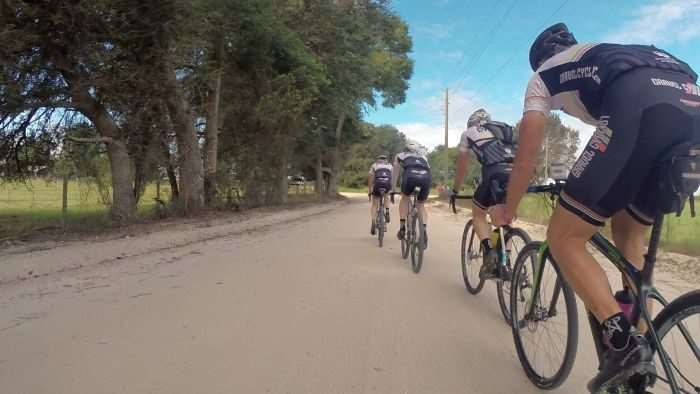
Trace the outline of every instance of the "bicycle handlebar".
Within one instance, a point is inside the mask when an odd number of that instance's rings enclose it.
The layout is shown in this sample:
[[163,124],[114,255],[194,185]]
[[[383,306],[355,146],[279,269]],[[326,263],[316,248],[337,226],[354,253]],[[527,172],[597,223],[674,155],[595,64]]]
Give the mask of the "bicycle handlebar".
[[454,214],[456,214],[457,213],[455,201],[457,199],[473,199],[473,195],[455,195],[450,201],[450,205]]
[[559,195],[563,189],[565,183],[561,182],[556,182],[558,183],[553,183],[545,185],[537,185],[529,186],[527,190],[528,193],[550,193],[555,195]]

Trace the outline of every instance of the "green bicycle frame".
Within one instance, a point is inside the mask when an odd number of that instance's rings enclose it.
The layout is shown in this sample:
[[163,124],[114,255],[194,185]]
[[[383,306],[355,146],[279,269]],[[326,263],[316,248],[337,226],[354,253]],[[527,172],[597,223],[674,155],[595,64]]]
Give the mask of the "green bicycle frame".
[[[589,242],[613,264],[627,279],[636,298],[636,306],[633,311],[632,322],[635,326],[639,323],[640,319],[645,321],[648,328],[648,334],[655,350],[659,351],[661,363],[674,393],[679,392],[678,386],[669,357],[661,345],[660,340],[653,325],[651,316],[648,310],[646,300],[650,298],[658,301],[665,307],[668,303],[652,284],[652,276],[655,263],[656,249],[651,247],[646,256],[644,269],[640,271],[626,259],[617,248],[600,233],[595,233]],[[548,242],[543,242],[538,252],[538,258],[534,274],[533,291],[525,309],[525,319],[534,319],[544,270],[546,257],[550,254]],[[600,333],[602,332],[600,325],[594,316],[588,311],[589,323],[591,328],[598,358],[602,361],[602,355],[605,349]],[[548,312],[548,316],[556,316],[556,304],[563,285],[563,279],[558,275]],[[700,358],[700,351],[686,327],[680,323],[679,328],[685,339],[693,350],[697,358]],[[663,217],[656,222],[652,234],[652,242],[655,235],[659,238]],[[650,242],[650,245],[658,244],[658,240],[656,243]]]

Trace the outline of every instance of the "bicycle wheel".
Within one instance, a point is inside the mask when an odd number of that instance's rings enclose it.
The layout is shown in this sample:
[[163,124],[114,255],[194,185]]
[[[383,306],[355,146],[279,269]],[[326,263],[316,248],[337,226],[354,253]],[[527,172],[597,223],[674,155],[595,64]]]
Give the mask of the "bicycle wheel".
[[512,273],[513,263],[520,252],[531,240],[528,234],[523,230],[519,228],[511,228],[507,230],[505,235],[506,253],[505,279],[499,279],[496,284],[499,304],[501,311],[507,323],[510,324],[510,292],[511,288],[509,279]]
[[417,212],[412,218],[413,244],[412,242],[411,253],[412,269],[415,274],[419,273],[422,267],[423,255],[425,248],[425,235],[423,221],[419,213]]
[[474,295],[478,294],[483,288],[485,281],[480,278],[479,274],[483,261],[483,253],[480,241],[474,230],[471,218],[466,224],[463,232],[461,246],[461,263],[463,279],[465,286],[469,292]]
[[[517,354],[527,376],[534,385],[542,389],[553,389],[561,385],[567,378],[573,366],[577,351],[578,337],[578,318],[576,300],[573,291],[565,281],[547,249],[542,249],[542,242],[532,242],[523,249],[516,260],[511,283],[511,326]],[[541,285],[538,294],[533,294],[537,279]],[[531,314],[527,312],[527,306],[534,301],[534,307]],[[539,271],[539,278],[534,278]],[[541,250],[544,255],[540,256]]]
[[[673,301],[658,314],[653,323],[662,348],[671,366],[671,371],[673,378],[677,384],[678,391],[674,392],[670,384],[669,376],[664,369],[659,357],[661,357],[660,352],[656,351],[655,362],[657,375],[653,393],[695,394],[700,393],[700,289],[681,296]],[[651,343],[654,343],[649,332],[647,335]]]
[[378,240],[378,244],[380,248],[383,246],[384,232],[385,234],[386,228],[385,217],[383,213],[382,205],[381,204],[377,212],[376,218],[377,228]]

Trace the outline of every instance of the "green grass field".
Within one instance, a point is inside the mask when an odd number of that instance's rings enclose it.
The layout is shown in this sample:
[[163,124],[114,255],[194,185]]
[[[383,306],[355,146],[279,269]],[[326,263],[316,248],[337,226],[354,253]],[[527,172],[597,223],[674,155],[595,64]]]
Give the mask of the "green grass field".
[[[44,229],[60,228],[62,224],[62,182],[39,180],[34,180],[23,183],[0,183],[0,239],[27,234],[36,231]],[[66,221],[66,229],[91,229],[102,228],[110,225],[109,215],[109,206],[102,203],[97,187],[93,184],[79,181],[70,181],[68,185],[68,205]],[[138,217],[146,218],[152,216],[155,211],[156,186],[153,184],[148,186],[138,205]],[[169,184],[161,187],[161,199],[169,200]]]
[[[673,214],[666,216],[662,239],[662,247],[669,250],[696,255],[700,255],[700,215],[696,218],[691,217],[689,208],[687,207],[679,218]],[[544,199],[544,196],[528,195],[524,199],[519,208],[519,216],[529,221],[544,224],[546,224],[551,214],[551,210],[549,201]],[[604,233],[609,236],[609,226],[605,226]]]

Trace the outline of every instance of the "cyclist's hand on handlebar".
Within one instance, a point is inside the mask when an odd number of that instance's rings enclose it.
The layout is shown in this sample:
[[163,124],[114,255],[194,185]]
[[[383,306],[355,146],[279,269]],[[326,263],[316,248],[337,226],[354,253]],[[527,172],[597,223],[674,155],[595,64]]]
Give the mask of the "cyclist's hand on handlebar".
[[492,224],[498,227],[511,224],[515,218],[512,216],[508,217],[506,214],[505,204],[499,204],[491,207],[488,211],[490,216],[491,216]]

